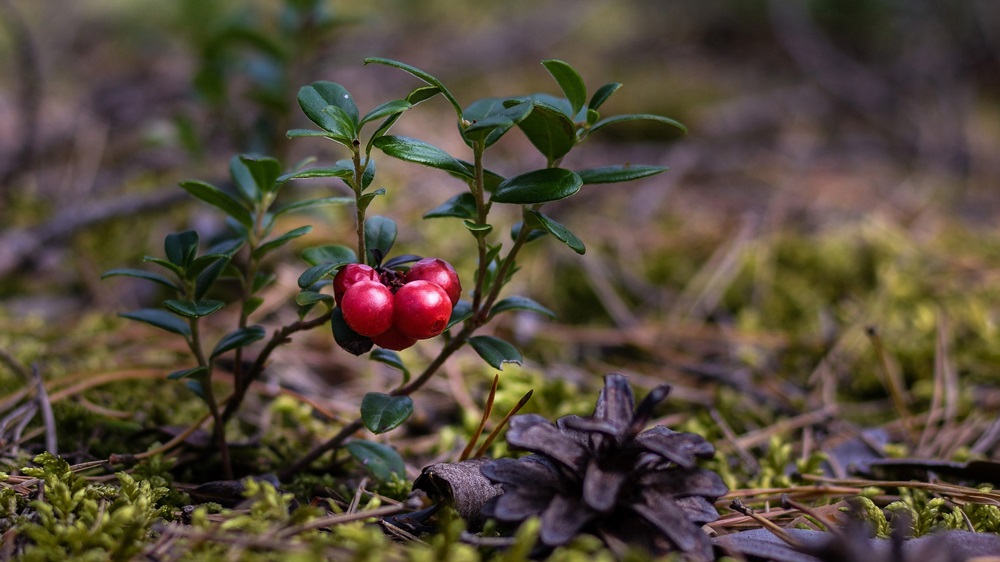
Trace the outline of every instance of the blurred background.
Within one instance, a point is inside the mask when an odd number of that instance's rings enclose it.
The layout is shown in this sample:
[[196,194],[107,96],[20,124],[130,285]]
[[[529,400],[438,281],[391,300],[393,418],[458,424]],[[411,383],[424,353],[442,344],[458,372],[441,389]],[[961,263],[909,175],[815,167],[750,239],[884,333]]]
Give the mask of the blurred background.
[[[401,71],[361,64],[367,55],[398,59],[437,75],[465,105],[480,97],[559,91],[539,62],[550,57],[565,60],[581,71],[590,91],[611,80],[625,85],[602,109],[607,113],[656,113],[679,119],[691,130],[687,136],[653,122],[618,125],[595,136],[563,163],[571,169],[629,162],[671,166],[670,172],[637,182],[596,187],[551,208],[551,214],[577,232],[589,247],[583,259],[552,241],[532,246],[515,289],[557,310],[561,323],[540,333],[536,319],[518,316],[496,328],[523,342],[535,341],[534,357],[554,365],[585,365],[592,372],[620,361],[652,361],[656,369],[707,363],[750,369],[755,376],[788,369],[804,376],[869,321],[884,326],[908,377],[927,372],[943,310],[947,310],[965,371],[997,359],[989,344],[996,332],[994,280],[1000,276],[1000,247],[996,226],[1000,200],[1000,4],[987,0],[856,0],[671,2],[650,0],[370,1],[276,0],[270,1],[0,0],[0,339],[2,344],[73,332],[82,323],[154,301],[147,283],[124,279],[100,282],[100,273],[115,267],[136,267],[144,254],[159,255],[164,234],[188,228],[211,232],[223,225],[175,185],[192,177],[224,185],[229,156],[243,151],[277,155],[287,166],[312,155],[322,163],[344,157],[333,143],[285,138],[285,130],[307,125],[294,100],[300,85],[328,79],[348,87],[363,111],[404,95],[419,83]],[[443,173],[382,159],[378,182],[390,192],[369,211],[394,217],[402,226],[400,250],[445,257],[471,280],[470,243],[450,234],[451,223],[416,218],[464,187]],[[420,137],[465,158],[448,103],[437,98],[402,117],[394,133]],[[488,165],[504,174],[545,166],[522,136],[513,133],[499,143]],[[299,246],[348,241],[352,227],[348,214],[332,211],[300,219],[317,227]],[[303,262],[275,264],[288,303]],[[342,191],[329,182],[297,185],[295,197]],[[25,356],[70,354],[72,350],[44,344]]]

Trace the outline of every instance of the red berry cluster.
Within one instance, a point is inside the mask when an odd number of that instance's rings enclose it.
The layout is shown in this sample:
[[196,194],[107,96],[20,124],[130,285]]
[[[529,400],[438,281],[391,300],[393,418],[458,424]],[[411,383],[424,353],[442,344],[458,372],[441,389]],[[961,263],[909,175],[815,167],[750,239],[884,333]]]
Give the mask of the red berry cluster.
[[443,332],[451,316],[453,306],[457,303],[461,294],[461,283],[453,267],[446,261],[436,258],[425,258],[416,262],[405,274],[389,269],[378,270],[363,264],[349,264],[339,270],[333,281],[334,296],[348,326],[359,335],[371,338],[372,342],[384,348],[397,351],[410,347],[418,340],[431,338]]

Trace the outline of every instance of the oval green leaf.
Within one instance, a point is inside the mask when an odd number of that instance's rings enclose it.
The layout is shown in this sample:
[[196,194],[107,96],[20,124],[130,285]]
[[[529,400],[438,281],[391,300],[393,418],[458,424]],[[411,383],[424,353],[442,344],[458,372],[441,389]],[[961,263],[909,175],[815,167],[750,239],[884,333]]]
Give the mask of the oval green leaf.
[[575,171],[582,178],[583,184],[594,184],[624,182],[630,181],[658,174],[670,168],[662,166],[640,165],[614,165]]
[[527,211],[530,216],[543,228],[559,240],[581,255],[585,253],[585,246],[582,241],[564,226],[539,212],[535,211]]
[[510,178],[500,183],[494,191],[491,198],[493,202],[529,205],[562,199],[570,196],[579,191],[583,183],[579,176],[572,171],[560,168],[545,168]]
[[447,324],[446,329],[450,329],[453,326],[471,317],[473,312],[471,302],[464,300],[459,300],[452,309],[452,313]]
[[243,347],[260,340],[265,337],[265,331],[262,326],[256,325],[235,330],[225,335],[216,345],[209,357],[213,359],[226,352],[235,349]]
[[199,236],[196,231],[191,230],[183,232],[169,234],[165,237],[164,244],[165,254],[170,263],[176,266],[182,270],[187,268],[191,263],[196,255],[199,242]]
[[170,311],[185,317],[195,319],[207,316],[221,309],[226,304],[222,301],[214,300],[189,301],[175,300],[166,300],[163,304]]
[[331,321],[331,328],[336,343],[343,349],[356,356],[369,352],[374,345],[370,338],[358,334],[349,327],[343,317],[341,307],[337,307],[332,310]]
[[397,237],[397,227],[395,222],[387,217],[381,216],[372,216],[365,221],[364,229],[365,243],[370,255],[369,265],[375,266],[375,259],[372,251],[377,250],[381,252],[381,258],[388,255]]
[[613,94],[623,85],[621,83],[614,82],[603,85],[595,92],[588,104],[588,109],[596,111]]
[[239,202],[231,196],[212,185],[199,181],[182,181],[179,186],[195,197],[219,209],[248,229],[253,228],[254,221],[250,212]]
[[354,202],[353,197],[338,196],[306,200],[288,204],[275,212],[273,216],[277,217],[287,213],[304,211],[315,207],[333,205],[346,205]]
[[577,141],[575,125],[567,114],[553,106],[536,100],[532,102],[534,107],[531,113],[517,125],[533,145],[550,161],[554,162],[566,155],[575,145]]
[[291,230],[285,233],[280,236],[266,242],[254,250],[253,257],[261,257],[294,239],[308,234],[312,230],[312,226],[308,225]]
[[451,103],[460,119],[462,115],[461,108],[454,96],[443,84],[439,79],[422,70],[412,66],[395,60],[379,57],[370,57],[363,60],[365,65],[373,63],[385,65],[402,70],[434,87]]
[[473,174],[459,161],[443,150],[426,142],[414,138],[387,135],[374,140],[374,145],[386,154],[399,159],[443,170],[466,177],[472,178]]
[[510,344],[498,338],[490,336],[476,336],[469,338],[468,343],[490,366],[502,371],[504,363],[512,363],[521,364],[522,360],[522,356],[519,351]]
[[303,306],[312,305],[321,302],[331,302],[334,300],[331,295],[310,290],[304,290],[296,295],[295,299],[296,305]]
[[206,367],[201,366],[193,368],[171,372],[167,377],[168,380],[178,380],[194,376],[202,376],[208,373],[208,369]]
[[[286,182],[290,180],[314,178],[337,177],[346,180],[353,178],[353,166],[349,164],[349,161],[339,161],[334,166],[324,167],[319,167],[302,170],[286,174],[279,177],[278,181]],[[347,166],[343,162],[348,162]]]
[[379,362],[401,371],[403,375],[403,380],[404,384],[410,381],[410,373],[398,353],[395,351],[379,348],[372,351],[369,357],[371,360]]
[[342,245],[334,245],[332,244],[307,248],[301,252],[301,258],[312,266],[334,264],[338,266],[348,263],[354,263],[358,261],[355,253],[352,249]]
[[363,125],[374,120],[402,113],[413,107],[412,103],[404,99],[392,100],[381,104],[369,112],[360,120],[359,125]]
[[402,424],[413,413],[413,400],[408,396],[393,396],[383,393],[372,392],[366,394],[363,398],[361,406],[361,417],[366,428],[373,433],[380,434],[391,430]]
[[575,69],[566,62],[556,59],[542,60],[542,64],[553,77],[561,88],[572,108],[572,114],[575,115],[582,109],[586,100],[586,89],[585,84],[582,78]]
[[455,217],[470,220],[475,220],[477,216],[477,212],[475,198],[472,193],[466,191],[452,197],[441,205],[423,215],[423,219],[434,218]]
[[[347,89],[336,83],[325,81],[320,81],[300,88],[297,99],[301,108],[306,116],[314,123],[335,136],[353,139],[356,135],[359,118],[359,112],[353,99]],[[331,106],[336,108],[340,111],[335,113],[326,110]]]
[[146,323],[169,332],[188,337],[192,334],[188,323],[174,315],[164,310],[158,309],[141,309],[139,310],[118,314],[122,317]]
[[[281,174],[282,170],[281,165],[278,160],[272,157],[248,154],[240,155],[240,159],[250,173],[257,188],[260,192],[269,193],[276,191],[280,184],[277,180]],[[250,198],[251,202],[256,199]]]
[[646,120],[658,122],[669,125],[678,129],[687,134],[688,129],[681,123],[673,119],[657,115],[649,114],[628,114],[609,117],[598,121],[590,127],[590,134],[608,125],[616,123],[640,120]]
[[405,467],[403,459],[392,447],[379,443],[361,440],[353,440],[344,445],[352,457],[365,467],[375,478],[383,482],[388,482],[395,476],[399,478],[405,478]]
[[116,269],[105,272],[101,277],[102,280],[111,277],[122,276],[143,279],[157,283],[177,291],[181,289],[171,280],[163,275],[142,270],[125,268],[123,269]]
[[537,313],[548,317],[555,320],[556,316],[554,312],[529,298],[520,296],[512,296],[503,299],[497,302],[490,311],[489,316],[492,317],[500,313],[515,310],[525,310]]

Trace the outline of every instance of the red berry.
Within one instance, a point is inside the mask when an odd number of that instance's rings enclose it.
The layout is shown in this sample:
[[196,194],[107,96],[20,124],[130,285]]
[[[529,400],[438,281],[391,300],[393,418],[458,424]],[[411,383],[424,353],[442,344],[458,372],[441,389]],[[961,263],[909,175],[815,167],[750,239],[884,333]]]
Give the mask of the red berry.
[[334,294],[337,305],[341,304],[344,295],[351,286],[361,281],[379,281],[379,276],[375,269],[366,265],[357,263],[354,263],[343,266],[336,274],[333,281]]
[[362,336],[371,337],[386,331],[393,325],[394,299],[392,292],[378,281],[359,281],[351,286],[343,296],[341,307],[344,319],[350,328]]
[[439,286],[428,281],[416,280],[404,285],[396,292],[394,300],[393,325],[403,334],[414,339],[426,339],[439,335],[446,327],[451,315],[452,307],[448,294]]
[[462,293],[462,289],[459,277],[453,267],[447,262],[438,258],[425,258],[418,261],[410,268],[405,277],[406,283],[421,280],[428,281],[437,285],[444,289],[450,300],[452,307],[456,305]]
[[393,326],[386,331],[380,334],[371,337],[371,341],[380,347],[396,351],[400,351],[408,348],[415,344],[417,340],[409,337],[405,335]]

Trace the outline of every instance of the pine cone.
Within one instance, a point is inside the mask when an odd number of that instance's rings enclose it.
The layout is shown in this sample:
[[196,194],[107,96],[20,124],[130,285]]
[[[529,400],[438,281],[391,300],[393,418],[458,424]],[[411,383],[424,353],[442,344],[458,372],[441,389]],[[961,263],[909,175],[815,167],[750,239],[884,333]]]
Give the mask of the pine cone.
[[484,465],[480,470],[489,480],[502,485],[504,493],[486,503],[482,514],[508,524],[519,523],[532,516],[541,516],[540,542],[551,549],[564,544],[583,531],[597,534],[615,551],[626,545],[642,546],[655,555],[679,550],[696,559],[712,560],[712,545],[699,526],[719,517],[712,502],[729,491],[716,473],[695,466],[696,458],[710,458],[715,448],[700,435],[672,431],[661,425],[642,432],[654,407],[668,395],[669,385],[656,386],[636,409],[632,391],[624,375],[608,374],[592,417],[564,416],[554,424],[534,413],[512,417],[506,439],[511,448],[535,453],[520,459],[501,458]]

